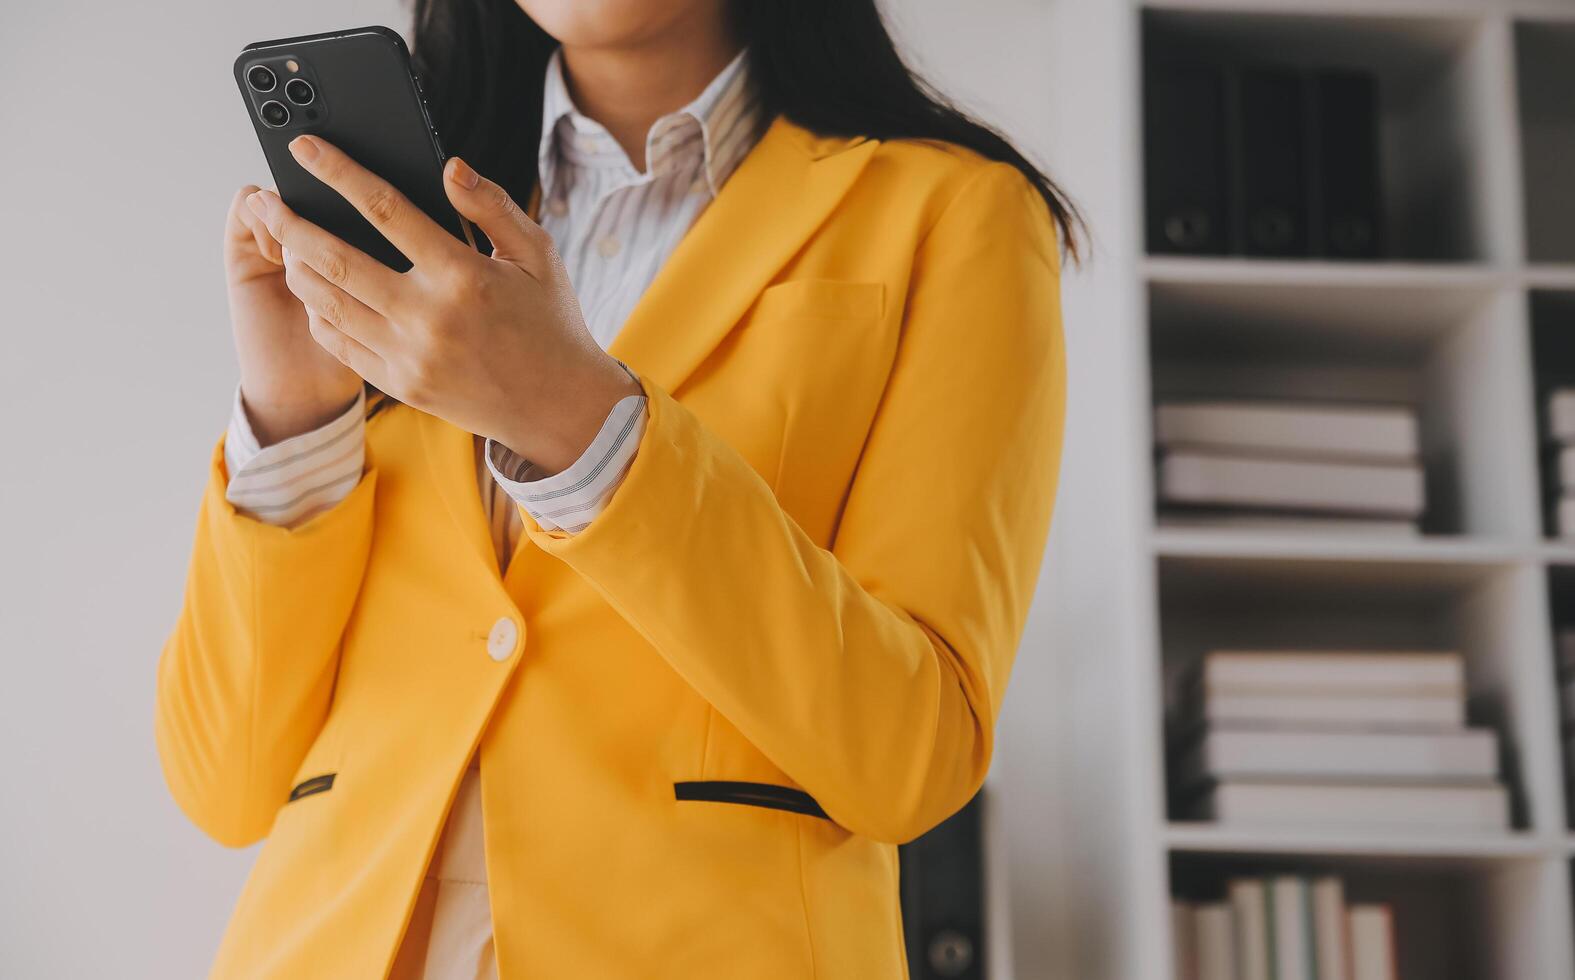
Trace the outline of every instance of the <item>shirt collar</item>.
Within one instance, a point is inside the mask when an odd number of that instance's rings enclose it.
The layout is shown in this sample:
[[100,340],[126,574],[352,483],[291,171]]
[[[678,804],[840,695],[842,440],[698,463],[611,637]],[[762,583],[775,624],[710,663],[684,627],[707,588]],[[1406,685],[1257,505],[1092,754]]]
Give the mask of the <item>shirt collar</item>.
[[[691,103],[655,121],[646,136],[647,174],[655,174],[661,166],[663,152],[683,143],[684,130],[698,125],[701,142],[704,173],[713,197],[760,138],[764,128],[759,98],[750,78],[746,52],[740,52]],[[538,149],[538,167],[544,198],[552,195],[559,167],[567,163],[577,166],[608,166],[624,168],[632,179],[640,176],[606,128],[578,111],[571,99],[562,66],[561,48],[549,58],[545,78],[541,136]]]

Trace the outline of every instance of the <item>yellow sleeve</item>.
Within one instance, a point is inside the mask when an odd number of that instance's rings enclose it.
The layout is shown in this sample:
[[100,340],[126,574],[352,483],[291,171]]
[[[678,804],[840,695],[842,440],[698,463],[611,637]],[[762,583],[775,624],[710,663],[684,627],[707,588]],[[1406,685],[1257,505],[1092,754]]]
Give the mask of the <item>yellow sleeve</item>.
[[645,380],[651,420],[625,482],[589,528],[571,537],[525,524],[535,542],[576,569],[635,627],[693,688],[845,828],[877,840],[899,842],[916,837],[959,808],[980,786],[990,761],[994,726],[1034,588],[1049,524],[1059,465],[1065,384],[1056,245],[1046,209],[1022,175],[1003,164],[982,167],[949,204],[917,252],[897,358],[831,550],[819,547],[801,531],[746,461],[672,398]]
[[294,530],[270,525],[239,513],[225,498],[226,474],[221,443],[215,451],[197,525],[182,608],[158,664],[155,732],[166,780],[176,801],[193,822],[222,844],[242,847],[265,836],[290,790],[289,782],[321,728],[329,706],[343,633],[362,580],[371,544],[376,473],[369,470],[346,499]]

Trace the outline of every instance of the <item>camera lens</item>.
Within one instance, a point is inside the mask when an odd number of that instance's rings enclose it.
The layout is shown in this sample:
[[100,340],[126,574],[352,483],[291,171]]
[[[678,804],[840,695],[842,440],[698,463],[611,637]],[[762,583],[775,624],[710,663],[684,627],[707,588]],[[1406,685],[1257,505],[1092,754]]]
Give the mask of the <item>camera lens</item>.
[[289,100],[296,105],[303,106],[309,105],[314,99],[315,93],[311,85],[303,79],[297,78],[289,81],[285,87],[285,92]]
[[248,70],[247,79],[250,86],[255,90],[261,92],[273,91],[277,83],[275,74],[268,68],[262,65],[255,65]]
[[264,122],[268,125],[275,128],[283,127],[289,122],[290,114],[286,106],[277,101],[270,100],[260,107],[260,114]]

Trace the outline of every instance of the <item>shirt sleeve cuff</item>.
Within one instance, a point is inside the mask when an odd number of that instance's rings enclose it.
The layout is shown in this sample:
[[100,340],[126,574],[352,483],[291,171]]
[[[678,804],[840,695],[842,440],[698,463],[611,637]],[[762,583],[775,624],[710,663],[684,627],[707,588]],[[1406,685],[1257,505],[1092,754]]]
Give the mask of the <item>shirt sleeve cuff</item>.
[[260,447],[252,427],[238,386],[223,449],[229,476],[225,498],[241,512],[270,525],[296,527],[346,498],[359,482],[365,463],[365,394],[361,391],[346,411],[323,426],[266,447]]
[[647,399],[642,393],[624,397],[613,407],[593,441],[573,464],[557,474],[541,477],[537,466],[501,444],[488,439],[485,456],[494,478],[516,502],[527,510],[543,530],[576,533],[585,529],[604,508],[625,477],[637,451],[647,422]]

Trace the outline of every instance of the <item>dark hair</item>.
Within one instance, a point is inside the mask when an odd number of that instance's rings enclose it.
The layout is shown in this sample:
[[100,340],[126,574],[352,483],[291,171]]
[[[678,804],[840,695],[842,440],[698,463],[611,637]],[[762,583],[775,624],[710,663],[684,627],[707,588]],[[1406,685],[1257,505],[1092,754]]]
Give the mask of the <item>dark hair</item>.
[[[1017,168],[1035,186],[1053,216],[1063,248],[1075,259],[1079,256],[1081,218],[1061,189],[1000,134],[951,106],[903,63],[873,0],[732,0],[734,26],[749,52],[750,68],[768,117],[778,115],[820,136],[944,141]],[[557,43],[511,0],[414,0],[414,58],[429,95],[434,122],[449,148],[523,201],[535,185],[545,67]]]

